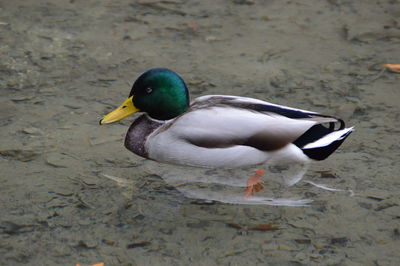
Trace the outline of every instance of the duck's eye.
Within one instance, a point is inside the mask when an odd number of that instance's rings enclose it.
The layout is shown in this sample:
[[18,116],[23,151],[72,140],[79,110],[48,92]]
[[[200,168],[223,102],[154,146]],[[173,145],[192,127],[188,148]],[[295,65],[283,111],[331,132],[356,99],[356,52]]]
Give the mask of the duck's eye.
[[147,87],[146,90],[145,90],[147,94],[150,94],[153,90],[151,87]]

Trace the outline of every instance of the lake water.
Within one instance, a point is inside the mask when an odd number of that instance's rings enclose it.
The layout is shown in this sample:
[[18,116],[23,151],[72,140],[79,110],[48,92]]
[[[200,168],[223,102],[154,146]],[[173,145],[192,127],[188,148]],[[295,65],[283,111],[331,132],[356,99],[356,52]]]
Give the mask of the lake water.
[[[383,69],[382,63],[400,63],[400,5],[398,1],[263,1],[259,0],[189,1],[182,0],[162,1],[49,1],[4,1],[0,3],[0,183],[0,265],[90,265],[103,262],[107,265],[398,265],[400,258],[400,129],[400,74]],[[240,169],[236,171],[210,171],[158,164],[136,156],[123,147],[123,138],[134,117],[115,125],[99,126],[98,120],[125,99],[136,76],[151,67],[168,67],[181,74],[190,89],[192,98],[209,94],[228,94],[252,97],[280,104],[342,117],[355,131],[334,154],[325,161],[311,164],[301,181],[290,187],[282,185],[272,176],[280,173],[266,168],[264,189],[258,195],[270,200],[259,202],[244,201],[244,181],[253,174],[254,169]],[[209,182],[212,176],[227,183]],[[334,190],[323,189],[312,184],[317,184]]]

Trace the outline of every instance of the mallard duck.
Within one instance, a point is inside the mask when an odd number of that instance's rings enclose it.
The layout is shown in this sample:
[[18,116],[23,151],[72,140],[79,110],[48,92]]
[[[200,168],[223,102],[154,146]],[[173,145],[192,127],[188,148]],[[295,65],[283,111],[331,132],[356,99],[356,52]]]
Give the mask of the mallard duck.
[[[266,163],[277,164],[283,161],[304,163],[313,160],[323,160],[333,153],[353,131],[353,127],[345,128],[345,122],[339,118],[314,112],[279,105],[252,98],[224,95],[210,95],[199,97],[190,103],[188,90],[184,80],[176,73],[166,68],[153,68],[140,75],[134,83],[128,98],[118,107],[99,121],[101,125],[119,121],[137,112],[144,113],[133,122],[128,131],[125,140],[125,147],[137,155],[160,162],[210,168],[231,168],[244,167]],[[249,179],[248,184],[252,189],[246,191],[246,195],[260,188],[262,182],[259,173]]]

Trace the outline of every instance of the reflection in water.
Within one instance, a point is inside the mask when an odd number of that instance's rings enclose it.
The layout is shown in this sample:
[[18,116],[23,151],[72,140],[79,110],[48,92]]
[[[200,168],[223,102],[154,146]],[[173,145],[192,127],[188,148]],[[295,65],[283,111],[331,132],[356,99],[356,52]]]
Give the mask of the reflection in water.
[[[146,163],[146,167],[149,172],[159,175],[169,184],[174,186],[187,197],[191,198],[237,204],[243,204],[285,206],[307,206],[312,200],[302,198],[302,191],[292,186],[301,180],[308,168],[308,164],[300,164],[262,165],[247,168],[229,169],[210,169],[176,165],[164,164],[148,160]],[[261,178],[264,182],[264,188],[255,195],[246,198],[245,194],[247,183],[247,179],[254,174],[257,169],[265,169],[265,175]]]

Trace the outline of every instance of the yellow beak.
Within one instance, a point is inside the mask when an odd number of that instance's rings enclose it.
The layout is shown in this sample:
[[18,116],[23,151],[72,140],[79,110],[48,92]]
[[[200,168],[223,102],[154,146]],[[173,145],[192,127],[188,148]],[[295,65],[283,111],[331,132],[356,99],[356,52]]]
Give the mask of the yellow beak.
[[136,108],[133,103],[133,96],[132,96],[128,98],[121,104],[121,105],[111,112],[103,117],[104,118],[99,121],[100,125],[113,123],[121,120],[139,111],[140,110]]

